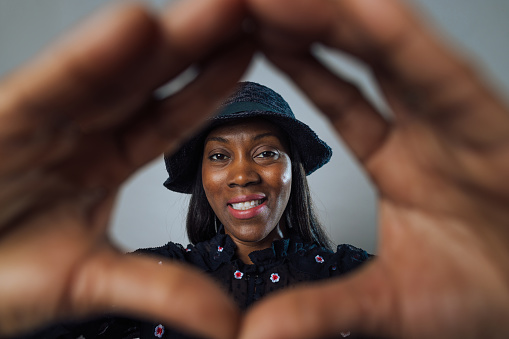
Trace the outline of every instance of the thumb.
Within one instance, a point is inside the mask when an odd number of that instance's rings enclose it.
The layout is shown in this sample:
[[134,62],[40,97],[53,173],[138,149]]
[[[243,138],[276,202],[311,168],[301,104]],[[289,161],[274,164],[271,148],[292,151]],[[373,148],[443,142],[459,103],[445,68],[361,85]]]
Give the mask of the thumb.
[[77,315],[109,313],[130,315],[143,319],[154,319],[168,325],[203,337],[221,339],[233,339],[238,330],[240,314],[233,301],[224,294],[220,288],[202,273],[187,266],[173,262],[162,262],[160,258],[132,255],[125,255],[108,251],[83,266],[76,278],[69,295],[72,310],[77,311]]
[[304,286],[280,293],[261,302],[252,308],[248,313],[245,318],[240,331],[240,339],[284,339],[335,338],[357,334],[372,335],[389,334],[391,329],[388,319],[383,319],[390,316],[391,302],[388,285],[384,283],[383,275],[375,260],[353,274],[345,278],[329,280],[327,282]]

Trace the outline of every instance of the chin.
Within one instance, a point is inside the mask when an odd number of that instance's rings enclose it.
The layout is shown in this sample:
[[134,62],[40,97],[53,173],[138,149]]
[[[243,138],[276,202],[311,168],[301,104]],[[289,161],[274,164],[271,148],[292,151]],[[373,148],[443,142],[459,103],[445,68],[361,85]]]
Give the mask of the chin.
[[249,242],[253,243],[260,242],[270,236],[271,230],[253,230],[253,226],[246,226],[241,229],[234,230],[234,232],[228,232],[232,238],[237,239],[243,242]]

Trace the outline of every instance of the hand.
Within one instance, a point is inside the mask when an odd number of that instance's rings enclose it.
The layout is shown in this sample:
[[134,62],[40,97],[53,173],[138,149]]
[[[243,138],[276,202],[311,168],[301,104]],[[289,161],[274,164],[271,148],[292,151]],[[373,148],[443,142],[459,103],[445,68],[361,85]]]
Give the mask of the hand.
[[[259,43],[269,59],[289,76],[328,118],[366,170],[379,191],[379,248],[377,258],[344,280],[331,281],[310,287],[298,288],[265,300],[254,307],[244,320],[240,335],[242,339],[316,338],[334,336],[347,331],[382,337],[405,338],[506,338],[509,334],[509,208],[509,182],[509,111],[484,85],[469,66],[444,47],[404,5],[394,0],[279,0],[247,0],[257,25]],[[393,112],[391,121],[384,119],[356,88],[328,70],[310,53],[310,45],[316,41],[359,58],[371,68]]]
[[[87,24],[82,30],[67,37],[24,68],[10,75],[0,86],[0,187],[0,330],[0,336],[13,335],[46,323],[106,312],[126,313],[135,316],[148,316],[213,338],[232,338],[236,332],[239,314],[235,305],[212,283],[193,270],[174,264],[159,265],[153,259],[122,255],[109,241],[106,233],[113,204],[120,184],[137,169],[188,135],[233,87],[249,62],[253,50],[247,43],[238,43],[244,10],[236,0],[213,0],[204,2],[186,2],[158,17],[135,5],[116,6]],[[156,89],[192,64],[200,65],[201,71],[193,82],[169,98],[158,100],[152,95]]]

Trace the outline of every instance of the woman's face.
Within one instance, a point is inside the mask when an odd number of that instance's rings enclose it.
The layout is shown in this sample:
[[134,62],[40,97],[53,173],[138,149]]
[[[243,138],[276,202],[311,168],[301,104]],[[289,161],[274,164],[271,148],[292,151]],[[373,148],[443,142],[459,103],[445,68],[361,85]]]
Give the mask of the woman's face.
[[277,126],[265,120],[253,118],[230,124],[223,125],[211,131],[205,140],[202,164],[202,172],[203,186],[210,205],[225,228],[225,232],[230,235],[237,245],[242,244],[250,246],[255,246],[269,241],[268,246],[274,240],[280,237],[278,226],[279,221],[287,205],[290,195],[292,178],[288,144],[282,133]]

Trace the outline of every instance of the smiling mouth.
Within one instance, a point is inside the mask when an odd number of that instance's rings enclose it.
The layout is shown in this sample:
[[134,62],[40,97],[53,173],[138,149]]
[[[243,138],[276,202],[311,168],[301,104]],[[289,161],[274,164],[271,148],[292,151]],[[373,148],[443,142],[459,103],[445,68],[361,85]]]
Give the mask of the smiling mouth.
[[230,204],[231,207],[235,210],[248,210],[252,208],[256,207],[263,203],[266,200],[264,199],[260,199],[258,200],[254,200],[237,203]]

